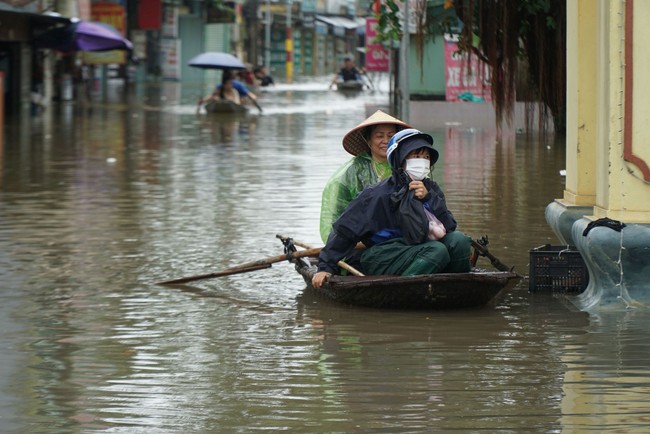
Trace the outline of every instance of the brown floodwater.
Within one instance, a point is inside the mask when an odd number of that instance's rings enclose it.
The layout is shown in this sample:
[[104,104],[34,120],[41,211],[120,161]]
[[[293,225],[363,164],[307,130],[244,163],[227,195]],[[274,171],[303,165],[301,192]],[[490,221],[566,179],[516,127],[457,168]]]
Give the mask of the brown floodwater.
[[[327,90],[328,77],[258,91],[264,112],[233,116],[197,115],[194,103],[204,89],[170,82],[124,91],[114,86],[107,101],[56,105],[48,112],[25,120],[7,119],[0,157],[0,419],[3,432],[29,433],[110,432],[240,432],[263,431],[320,432],[646,432],[650,427],[648,313],[642,310],[580,313],[563,294],[529,293],[527,279],[483,309],[436,312],[377,310],[338,305],[315,297],[287,262],[268,269],[171,288],[154,284],[162,280],[217,271],[237,264],[282,253],[276,233],[319,246],[318,223],[321,190],[331,173],[349,157],[341,147],[341,137],[389,99],[385,91],[346,95]],[[476,127],[451,119],[448,128],[429,130],[426,125],[415,125],[432,134],[441,156],[434,173],[462,230],[475,238],[487,233],[491,252],[524,276],[528,274],[529,249],[558,241],[543,218],[546,205],[564,192],[564,141]]]

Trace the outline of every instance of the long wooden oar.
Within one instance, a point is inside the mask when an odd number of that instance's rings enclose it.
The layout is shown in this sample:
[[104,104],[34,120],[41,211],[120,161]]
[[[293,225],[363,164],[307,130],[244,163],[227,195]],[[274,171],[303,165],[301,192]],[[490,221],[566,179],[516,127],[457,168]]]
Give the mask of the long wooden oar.
[[261,113],[263,112],[262,108],[259,104],[256,99],[250,98],[253,103],[259,111]]
[[369,89],[374,91],[375,90],[375,86],[369,75],[366,73],[362,76],[365,77],[369,84]]
[[[353,267],[342,260],[336,264],[340,267],[348,271],[353,275],[358,276],[365,276],[362,272]],[[308,249],[313,249],[314,247],[303,242],[298,241],[292,238],[293,243],[297,246],[302,247]],[[290,238],[285,236],[278,234],[277,233],[276,237],[283,240]],[[363,249],[366,247],[361,243],[354,247],[357,249]]]
[[497,270],[502,271],[513,271],[513,267],[509,267],[503,263],[497,258],[492,254],[491,254],[485,246],[474,240],[471,241],[473,247],[482,255],[490,259],[491,263]]
[[[351,274],[357,276],[364,276],[364,274],[360,271],[342,260],[341,260],[336,264],[340,267],[346,270]],[[294,240],[294,244],[298,246],[303,247],[308,249],[313,247],[310,246],[304,243]]]
[[[186,277],[159,282],[157,284],[164,285],[179,284],[197,280],[212,278],[248,272],[271,267],[271,264],[287,260],[287,255],[283,254],[262,259],[250,262],[226,269],[223,271]],[[291,253],[291,258],[310,257],[318,256],[322,248],[313,248]]]

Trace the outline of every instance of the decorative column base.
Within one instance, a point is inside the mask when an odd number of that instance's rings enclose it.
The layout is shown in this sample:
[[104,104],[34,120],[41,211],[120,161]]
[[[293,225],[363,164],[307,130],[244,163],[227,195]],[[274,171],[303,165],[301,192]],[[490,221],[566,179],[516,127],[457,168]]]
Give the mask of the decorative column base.
[[571,231],[574,223],[585,215],[589,215],[593,213],[593,207],[589,206],[568,206],[558,199],[546,206],[545,217],[547,222],[555,234],[563,245],[575,245]]
[[581,310],[615,310],[644,307],[650,308],[650,224],[627,224],[620,232],[605,226],[594,227],[586,235],[582,234],[592,220],[584,218],[575,222],[572,228],[573,239],[587,266],[589,273],[589,283],[584,292],[572,298],[572,302]]
[[579,310],[616,310],[640,307],[650,308],[650,223],[627,224],[620,232],[607,226],[596,226],[583,235],[588,225],[594,221],[590,217],[594,208],[585,206],[567,206],[558,199],[546,206],[545,216],[548,223],[563,244],[576,246],[582,256],[589,271],[589,283],[585,291],[576,296],[568,296]]

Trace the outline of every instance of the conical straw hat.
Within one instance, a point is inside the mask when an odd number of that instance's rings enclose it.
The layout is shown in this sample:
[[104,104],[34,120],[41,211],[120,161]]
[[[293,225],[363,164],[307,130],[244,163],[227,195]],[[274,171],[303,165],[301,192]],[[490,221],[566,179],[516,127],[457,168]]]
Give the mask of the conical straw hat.
[[412,128],[411,126],[387,114],[380,110],[377,110],[374,114],[369,117],[351,130],[345,135],[342,141],[343,146],[346,151],[355,156],[356,156],[364,152],[369,152],[370,150],[365,138],[363,136],[364,129],[369,126],[381,124],[392,124],[396,125],[398,131],[405,128]]

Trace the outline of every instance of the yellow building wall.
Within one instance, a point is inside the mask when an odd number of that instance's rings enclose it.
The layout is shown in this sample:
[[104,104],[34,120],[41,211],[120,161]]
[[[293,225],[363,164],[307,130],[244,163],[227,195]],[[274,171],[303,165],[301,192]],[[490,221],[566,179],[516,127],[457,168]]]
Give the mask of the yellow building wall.
[[[646,167],[650,166],[650,27],[646,19],[650,16],[650,2],[637,0],[633,2],[634,8],[633,49],[633,113],[627,115],[632,115],[632,131],[626,131],[625,134],[631,134],[632,140],[632,150],[635,156],[641,160]],[[613,207],[623,209],[628,213],[633,213],[643,221],[650,221],[650,180],[646,171],[646,180],[638,165],[627,161],[623,161],[621,185],[621,194],[617,196],[617,201],[612,198]]]
[[[625,222],[650,223],[650,180],[647,172],[639,166],[650,165],[650,70],[650,27],[644,18],[650,16],[650,1],[611,2],[607,0],[567,0],[567,176],[564,197],[560,202],[566,206],[594,206],[593,218],[607,217]],[[626,134],[629,146],[631,141],[635,162],[625,161],[624,152]],[[630,15],[634,21],[632,36],[625,34]],[[626,82],[626,70],[632,71],[632,81]]]

